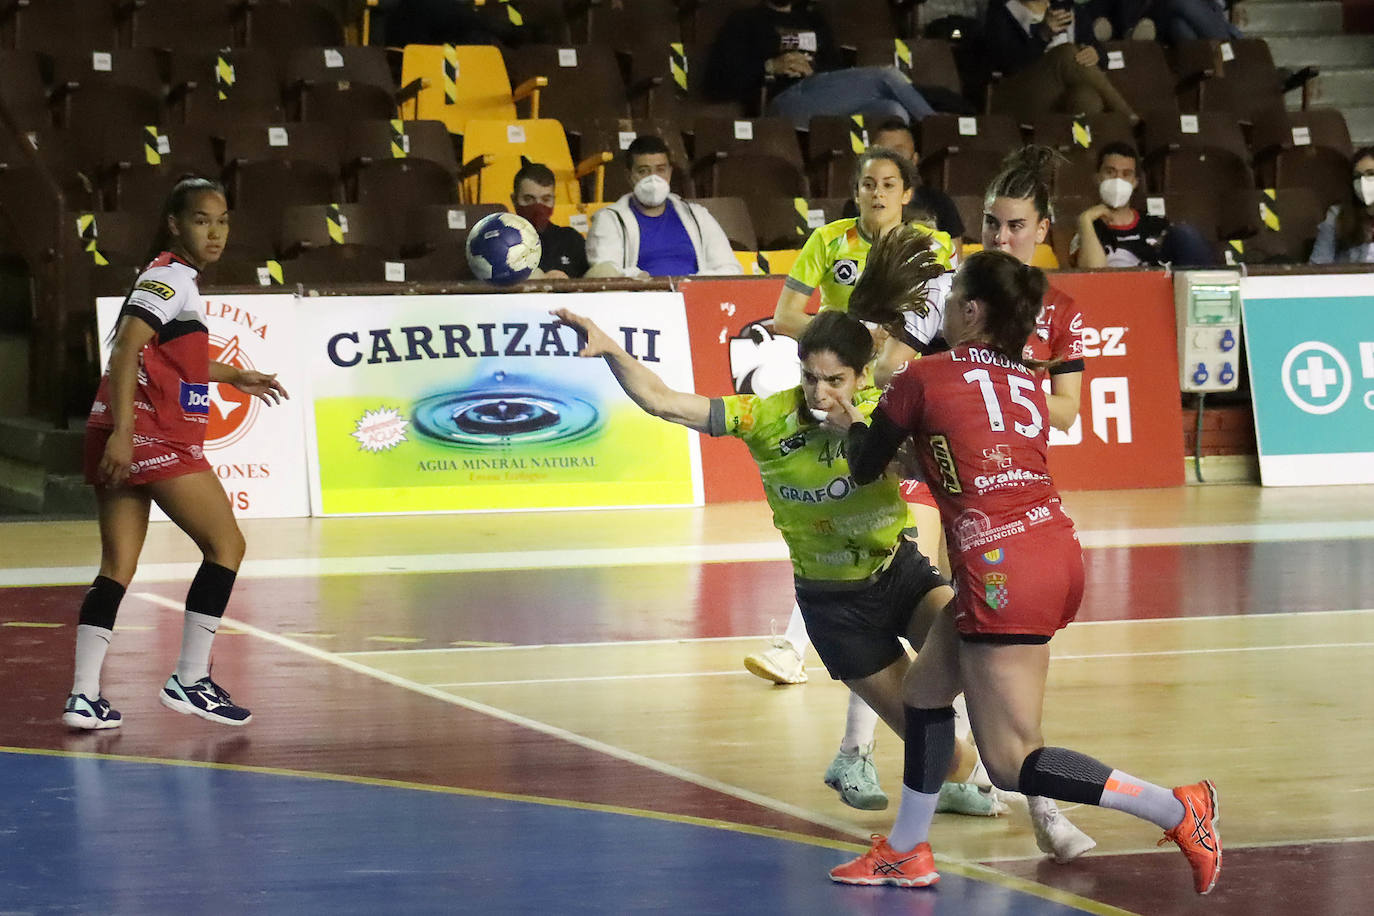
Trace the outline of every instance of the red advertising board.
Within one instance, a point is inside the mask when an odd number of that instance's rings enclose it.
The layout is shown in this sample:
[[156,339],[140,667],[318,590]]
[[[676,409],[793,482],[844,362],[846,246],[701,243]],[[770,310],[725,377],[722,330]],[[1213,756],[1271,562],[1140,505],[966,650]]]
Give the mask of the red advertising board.
[[[1075,299],[1083,314],[1086,362],[1079,423],[1067,433],[1054,433],[1050,467],[1061,489],[1113,489],[1176,486],[1184,483],[1181,401],[1179,393],[1172,279],[1162,272],[1053,273],[1052,284]],[[782,276],[723,280],[703,279],[685,281],[681,288],[686,304],[696,390],[707,397],[733,393],[737,378],[749,367],[740,355],[771,334],[771,318],[783,282]],[[737,441],[703,437],[701,449],[706,502],[762,499],[758,473],[744,446]],[[731,366],[732,342],[736,365]]]

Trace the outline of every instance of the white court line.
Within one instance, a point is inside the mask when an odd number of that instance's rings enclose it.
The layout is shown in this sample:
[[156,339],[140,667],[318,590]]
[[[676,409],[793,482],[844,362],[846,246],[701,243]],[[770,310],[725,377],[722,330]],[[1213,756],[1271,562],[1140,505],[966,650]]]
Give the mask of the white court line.
[[726,676],[754,676],[745,670],[720,671],[607,675],[491,681],[437,683],[429,685],[438,688],[451,688],[509,686],[538,684],[577,683],[650,679],[707,677]]
[[[404,654],[446,653],[513,652],[556,649],[611,648],[640,647],[658,645],[740,641],[759,642],[772,638],[765,634],[739,636],[670,638],[497,646],[415,648],[410,649],[364,650],[335,653],[343,657],[358,658]],[[1074,622],[1071,628],[1171,623],[1194,623],[1205,621],[1265,620],[1269,619],[1374,613],[1374,609],[1341,609],[1337,610],[1280,612],[1264,614],[1231,614],[1194,617],[1136,618],[1117,620]]]
[[[1224,852],[1233,852],[1239,850],[1257,850],[1278,848],[1329,845],[1338,845],[1374,842],[1374,835],[1349,837],[1302,838],[1298,839],[1224,843]],[[1164,854],[1175,854],[1177,849],[1171,845],[1161,848],[1153,845],[1149,847],[1117,849],[1106,851],[1099,849],[1092,853],[1092,858]],[[1030,861],[1041,861],[1045,858],[1043,854],[1034,856],[1006,857],[978,860],[989,865]]]
[[[224,622],[254,636],[317,660],[329,663],[400,688],[547,735],[581,747],[638,765],[676,779],[703,787],[779,813],[830,829],[862,841],[867,840],[869,832],[842,821],[708,777],[545,723],[492,706],[455,695],[360,663],[237,620],[225,617]],[[132,596],[179,613],[184,612],[183,603],[146,592]]]
[[[242,564],[238,578],[301,578],[338,575],[370,575],[420,573],[486,572],[534,569],[609,568],[638,565],[695,565],[710,563],[785,561],[789,556],[781,540],[727,544],[537,550],[380,556],[249,559]],[[1086,548],[1274,542],[1374,538],[1374,521],[1322,522],[1291,522],[1078,531],[1080,543]],[[0,587],[78,584],[88,584],[94,573],[93,565],[0,569]],[[199,566],[199,562],[142,564],[136,576],[141,583],[191,580]]]
[[1374,642],[1355,642],[1349,643],[1297,644],[1196,649],[1066,655],[1051,655],[1051,661],[1057,661],[1181,656],[1273,651],[1366,648],[1374,647]]

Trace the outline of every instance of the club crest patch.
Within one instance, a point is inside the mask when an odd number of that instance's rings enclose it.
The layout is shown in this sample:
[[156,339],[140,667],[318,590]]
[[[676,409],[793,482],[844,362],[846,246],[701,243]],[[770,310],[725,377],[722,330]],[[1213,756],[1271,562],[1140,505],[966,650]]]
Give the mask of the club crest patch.
[[1006,607],[1008,603],[1008,590],[1007,585],[1008,577],[1000,573],[988,573],[983,576],[985,592],[985,603],[991,610],[998,610]]

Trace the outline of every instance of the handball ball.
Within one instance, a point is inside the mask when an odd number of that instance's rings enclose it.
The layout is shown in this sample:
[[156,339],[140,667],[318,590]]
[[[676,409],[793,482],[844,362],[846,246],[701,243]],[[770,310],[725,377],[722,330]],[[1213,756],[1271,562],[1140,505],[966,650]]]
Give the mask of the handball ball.
[[502,285],[518,283],[528,278],[533,270],[538,267],[541,256],[541,244],[538,234],[531,223],[519,216],[501,211],[482,218],[471,229],[466,241],[466,255],[469,266],[475,278]]

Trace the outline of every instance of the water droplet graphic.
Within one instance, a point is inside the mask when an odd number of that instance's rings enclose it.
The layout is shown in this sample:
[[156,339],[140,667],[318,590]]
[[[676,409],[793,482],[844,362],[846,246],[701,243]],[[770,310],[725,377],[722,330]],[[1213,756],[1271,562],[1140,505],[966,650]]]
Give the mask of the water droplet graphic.
[[497,370],[493,376],[493,381],[498,384],[504,383],[506,379],[506,373],[502,370]]
[[[595,406],[578,396],[548,391],[490,389],[442,393],[422,400],[414,406],[414,426],[417,432],[432,441],[459,447],[492,448],[569,442],[590,434],[598,428],[601,419]],[[498,381],[504,380],[505,373],[499,372],[492,377]]]

